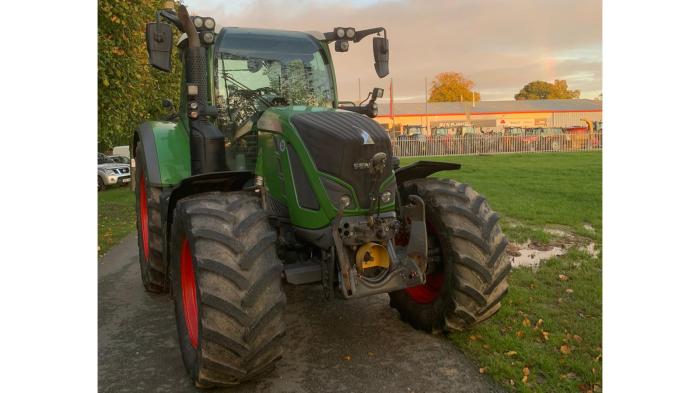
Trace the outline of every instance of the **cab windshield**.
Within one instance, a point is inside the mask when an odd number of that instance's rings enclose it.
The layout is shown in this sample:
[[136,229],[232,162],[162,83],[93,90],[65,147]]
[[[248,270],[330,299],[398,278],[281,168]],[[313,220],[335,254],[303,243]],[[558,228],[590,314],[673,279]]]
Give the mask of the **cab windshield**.
[[278,32],[262,30],[233,28],[223,30],[220,35],[215,54],[215,95],[220,119],[234,129],[239,128],[254,115],[271,106],[300,105],[318,107],[333,107],[335,94],[330,65],[318,42],[305,33]]

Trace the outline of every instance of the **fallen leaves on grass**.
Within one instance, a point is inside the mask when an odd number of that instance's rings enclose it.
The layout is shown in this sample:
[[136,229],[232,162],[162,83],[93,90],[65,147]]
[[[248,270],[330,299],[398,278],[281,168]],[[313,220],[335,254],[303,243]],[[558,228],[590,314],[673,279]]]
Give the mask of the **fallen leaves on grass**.
[[550,333],[545,331],[541,331],[541,334],[544,340],[547,341],[549,340],[549,337]]
[[569,294],[570,294],[574,292],[574,290],[569,288],[568,288],[564,291]]
[[516,334],[517,337],[522,338],[525,336],[524,332],[522,331],[517,331]]
[[530,371],[528,367],[524,367],[522,370],[523,375],[522,382],[525,384],[527,384],[529,373],[530,375]]
[[558,278],[559,278],[560,281],[567,281],[569,280],[569,276],[563,274],[559,274]]
[[484,367],[483,368],[479,368],[479,373],[481,374],[485,374],[488,370],[488,368]]
[[571,353],[571,349],[568,344],[563,344],[560,348],[560,352],[563,354],[567,355]]
[[343,355],[343,360],[347,361],[351,361],[351,356],[349,355],[345,355],[344,357]]
[[526,327],[530,327],[531,326],[531,322],[530,321],[527,317],[523,319],[522,324],[522,325]]
[[509,357],[513,357],[513,356],[517,355],[517,352],[515,351],[509,351],[504,354]]
[[578,387],[581,392],[589,393],[593,393],[593,389],[591,386],[584,384],[579,384]]
[[578,342],[580,343],[582,341],[582,337],[581,337],[577,335],[573,335],[573,339]]

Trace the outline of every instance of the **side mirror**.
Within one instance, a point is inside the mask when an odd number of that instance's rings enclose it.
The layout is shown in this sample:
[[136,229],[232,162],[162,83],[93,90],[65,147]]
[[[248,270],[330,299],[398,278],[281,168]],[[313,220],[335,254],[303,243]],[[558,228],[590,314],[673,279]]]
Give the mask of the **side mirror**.
[[377,75],[381,78],[386,77],[389,73],[389,46],[388,39],[381,37],[373,37],[373,47],[375,64],[374,64]]
[[147,49],[149,58],[149,62],[153,67],[166,72],[171,72],[171,55],[173,39],[173,34],[170,26],[164,23],[151,22],[146,25],[146,35]]

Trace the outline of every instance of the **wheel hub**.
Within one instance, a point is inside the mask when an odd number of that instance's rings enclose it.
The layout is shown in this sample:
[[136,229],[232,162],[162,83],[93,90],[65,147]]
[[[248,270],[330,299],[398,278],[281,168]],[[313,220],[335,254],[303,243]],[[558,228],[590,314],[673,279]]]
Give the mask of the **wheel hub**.
[[444,281],[444,273],[441,271],[426,276],[426,283],[422,285],[406,288],[405,291],[414,302],[421,304],[431,304],[439,297]]
[[[441,262],[433,273],[426,274],[426,283],[424,284],[404,289],[410,298],[415,302],[421,304],[430,304],[434,302],[440,297],[440,293],[444,282],[443,264]],[[436,247],[439,255],[442,251],[437,247],[439,243],[436,237],[436,231],[434,227],[430,222],[426,222],[426,226],[428,237],[429,250],[428,254],[431,255],[435,254],[434,250]],[[404,233],[399,233],[394,239],[396,246],[405,246],[408,242],[408,236]]]

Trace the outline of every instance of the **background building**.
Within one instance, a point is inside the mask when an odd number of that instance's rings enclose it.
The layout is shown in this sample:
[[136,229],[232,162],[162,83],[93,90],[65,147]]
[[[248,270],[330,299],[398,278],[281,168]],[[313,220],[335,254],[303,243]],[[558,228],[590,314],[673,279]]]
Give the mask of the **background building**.
[[585,121],[602,122],[602,102],[588,99],[557,99],[555,100],[485,101],[476,102],[473,107],[471,102],[423,103],[394,103],[392,112],[388,103],[379,103],[379,115],[374,119],[394,134],[403,133],[409,126],[413,129],[421,129],[424,134],[429,135],[437,129],[446,129],[451,134],[469,132],[503,132],[506,127],[534,128],[539,127],[586,127]]

